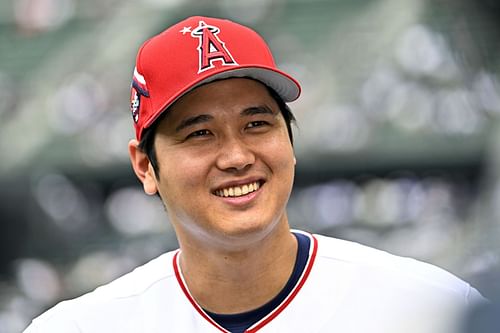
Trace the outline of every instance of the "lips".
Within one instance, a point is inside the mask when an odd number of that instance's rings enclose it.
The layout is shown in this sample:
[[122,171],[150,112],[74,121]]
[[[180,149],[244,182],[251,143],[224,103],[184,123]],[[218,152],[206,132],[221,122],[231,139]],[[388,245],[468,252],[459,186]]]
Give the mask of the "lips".
[[256,191],[261,187],[262,183],[259,181],[255,181],[244,184],[229,186],[222,188],[219,189],[215,191],[214,192],[215,195],[221,197],[238,197],[243,196]]

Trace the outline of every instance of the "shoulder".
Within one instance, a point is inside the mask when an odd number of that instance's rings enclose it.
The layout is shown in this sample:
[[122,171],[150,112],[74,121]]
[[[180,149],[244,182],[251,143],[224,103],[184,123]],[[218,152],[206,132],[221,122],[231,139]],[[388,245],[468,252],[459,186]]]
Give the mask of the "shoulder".
[[91,318],[119,316],[133,308],[135,304],[152,293],[157,293],[159,288],[165,289],[169,284],[164,282],[168,280],[175,280],[172,262],[175,251],[166,253],[141,266],[113,281],[77,298],[61,302],[33,320],[32,324],[26,329],[25,333],[46,332],[82,332],[78,322],[80,318]]
[[383,288],[406,288],[424,292],[444,295],[456,299],[460,299],[466,303],[473,301],[480,301],[482,298],[480,294],[466,282],[449,272],[434,265],[410,258],[395,255],[354,242],[318,235],[314,235],[318,242],[318,249],[317,258],[318,264],[324,267],[347,268],[358,273],[366,285],[384,281]]
[[143,265],[136,268],[131,272],[105,285],[99,287],[92,293],[97,299],[118,298],[124,298],[138,296],[147,292],[148,290],[164,280],[174,278],[173,261],[174,256],[177,251],[171,251],[160,256],[150,261]]

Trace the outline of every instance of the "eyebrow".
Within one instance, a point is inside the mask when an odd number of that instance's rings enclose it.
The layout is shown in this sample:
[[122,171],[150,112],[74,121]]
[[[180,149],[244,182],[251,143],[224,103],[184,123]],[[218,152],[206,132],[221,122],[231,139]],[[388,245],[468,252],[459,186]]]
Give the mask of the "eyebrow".
[[264,105],[262,106],[250,107],[243,110],[240,114],[242,116],[249,116],[259,114],[267,114],[274,115],[275,113],[268,107]]
[[[175,128],[175,132],[179,132],[185,128],[199,124],[207,122],[214,119],[214,117],[210,115],[206,114],[203,114],[191,117],[182,120],[180,124]],[[275,114],[269,107],[265,106],[258,106],[252,107],[247,108],[240,112],[240,116],[250,116],[258,114],[268,114],[273,115]]]
[[187,127],[189,127],[198,124],[207,122],[213,119],[213,116],[205,114],[190,117],[182,120],[180,124],[175,128],[175,131],[178,132]]

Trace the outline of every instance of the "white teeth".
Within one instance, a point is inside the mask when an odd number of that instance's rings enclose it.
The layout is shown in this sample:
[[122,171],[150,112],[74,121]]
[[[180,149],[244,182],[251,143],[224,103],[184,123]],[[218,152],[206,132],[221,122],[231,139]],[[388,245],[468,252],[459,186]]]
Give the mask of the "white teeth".
[[240,186],[238,186],[230,187],[215,191],[215,195],[222,197],[238,197],[255,191],[259,189],[260,185],[258,181],[253,183],[247,184]]
[[234,191],[235,196],[241,196],[242,192],[242,189],[240,187],[236,187],[235,186]]

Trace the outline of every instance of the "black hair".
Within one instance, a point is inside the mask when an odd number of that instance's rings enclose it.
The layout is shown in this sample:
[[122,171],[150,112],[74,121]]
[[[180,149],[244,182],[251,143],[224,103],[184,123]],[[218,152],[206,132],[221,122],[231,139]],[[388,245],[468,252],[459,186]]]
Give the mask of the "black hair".
[[[141,139],[138,146],[147,156],[156,174],[159,172],[159,167],[154,145],[154,141],[156,132],[158,126],[161,122],[167,115],[169,113],[167,108],[160,116],[151,126],[147,128],[143,131]],[[271,88],[266,85],[267,90],[271,96],[276,102],[285,121],[290,141],[293,147],[293,142],[292,123],[297,122],[291,110],[281,97],[275,90]]]

